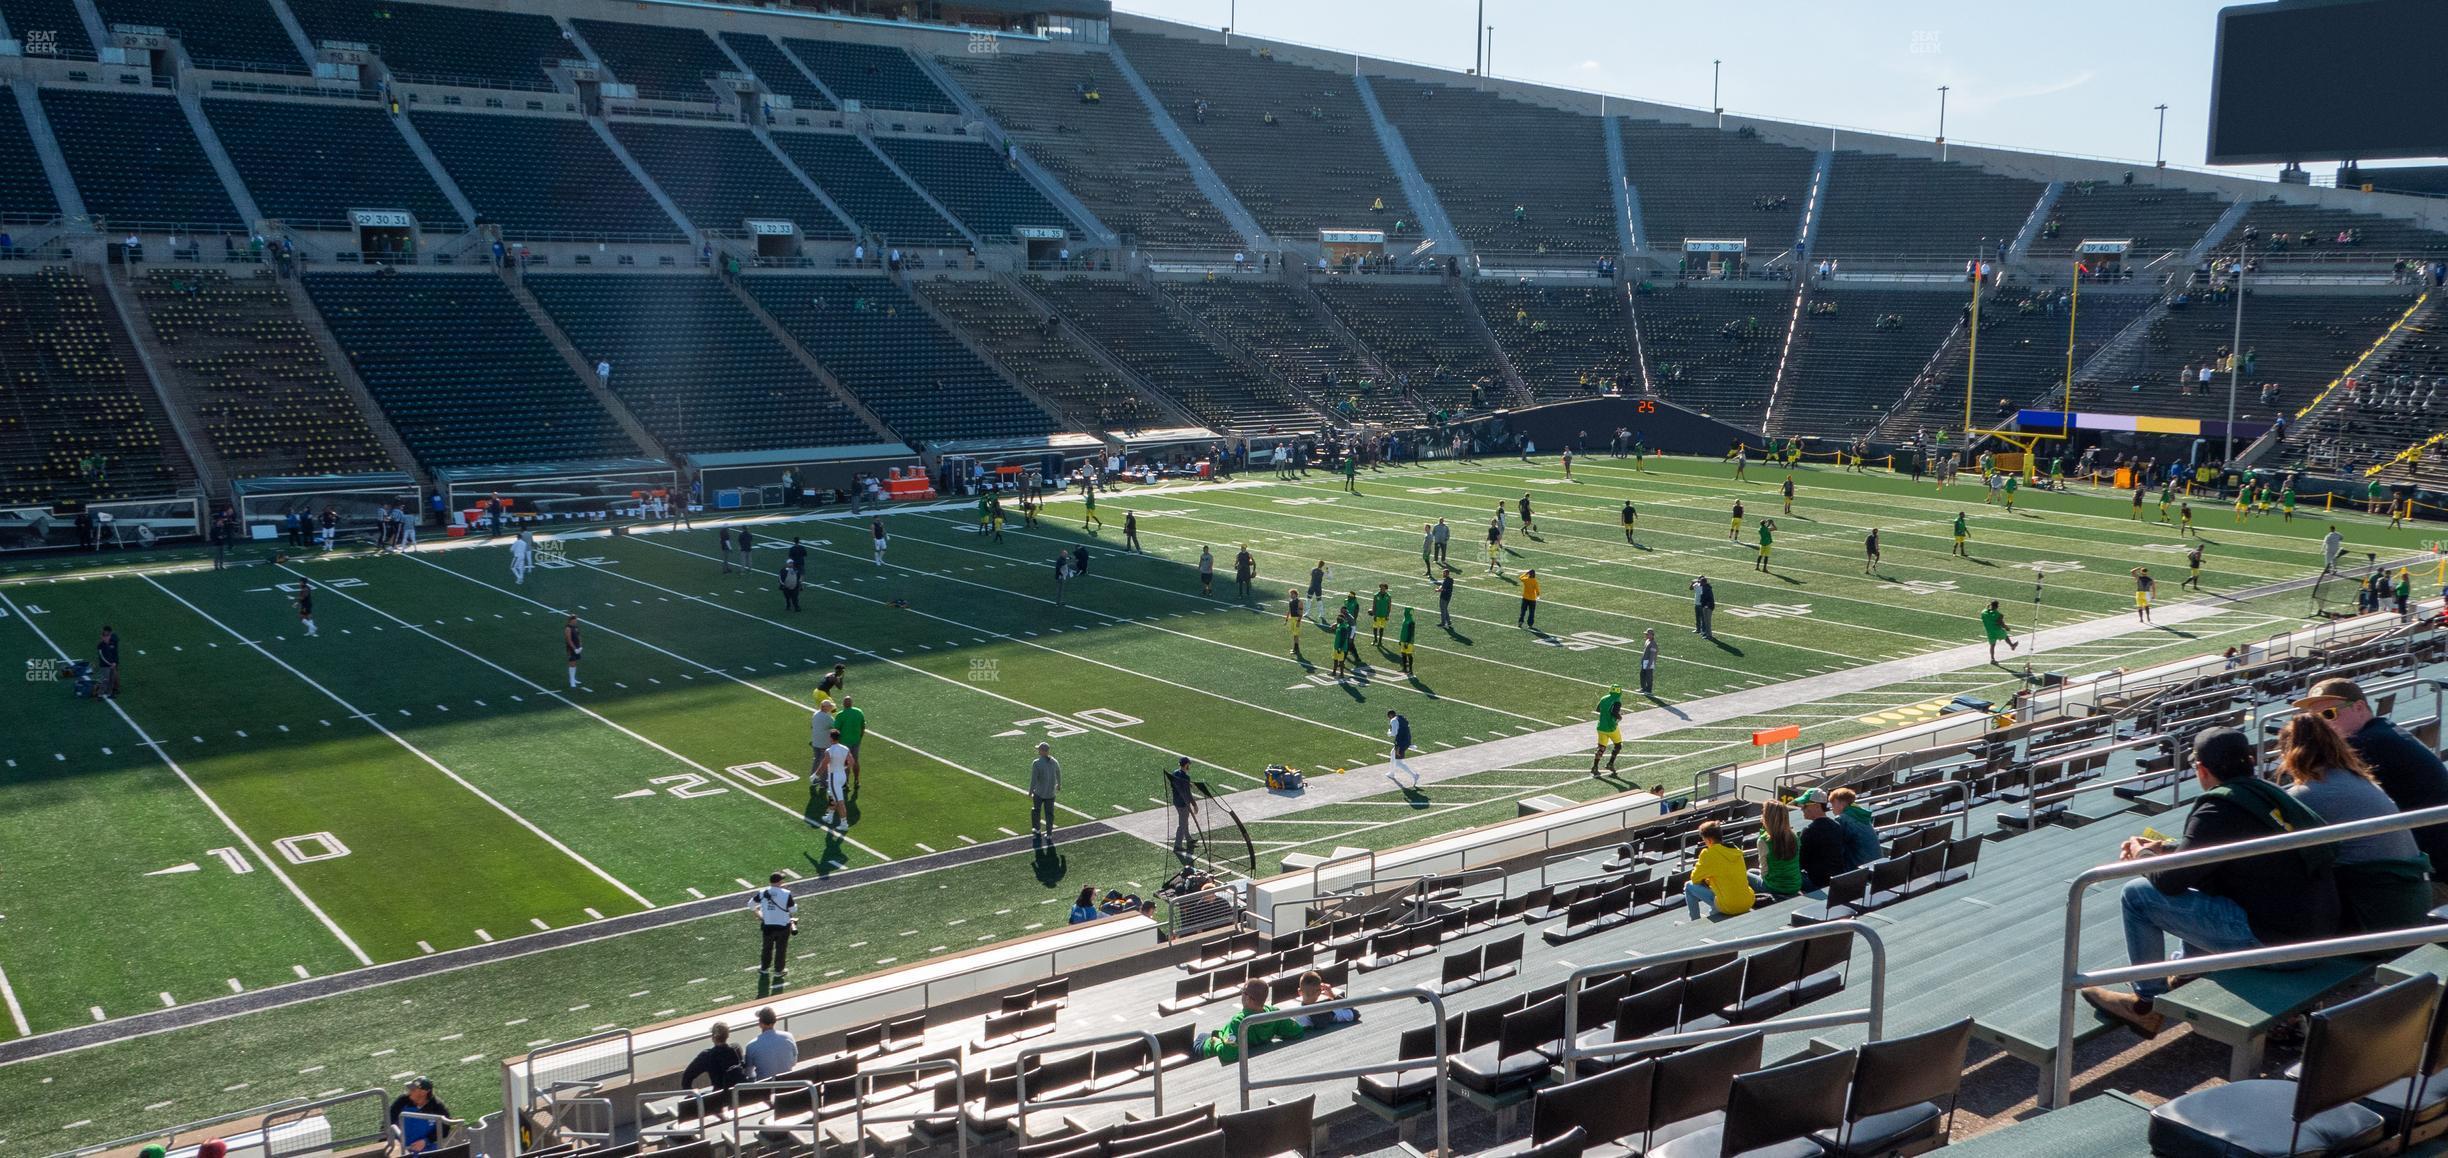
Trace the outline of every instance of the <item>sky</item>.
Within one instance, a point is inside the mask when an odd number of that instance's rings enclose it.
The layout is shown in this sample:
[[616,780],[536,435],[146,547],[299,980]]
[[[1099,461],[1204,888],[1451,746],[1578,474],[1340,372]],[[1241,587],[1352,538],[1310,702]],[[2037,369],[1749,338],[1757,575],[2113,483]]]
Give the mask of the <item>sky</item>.
[[[1996,0],[1750,0],[1744,3],[1674,0],[1485,0],[1486,24],[1494,26],[1491,75],[1699,108],[1710,108],[1711,60],[1723,60],[1722,103],[1729,112],[1929,138],[1937,135],[1941,85],[1947,85],[1945,130],[1949,141],[2149,162],[2154,156],[2158,104],[2167,104],[2165,157],[2171,165],[2203,166],[2218,0],[2058,0],[2045,6]],[[1476,0],[1115,0],[1116,10],[1218,28],[1232,22],[1251,35],[1460,70],[1472,67]],[[2275,168],[2234,167],[2220,171],[2269,176]]]

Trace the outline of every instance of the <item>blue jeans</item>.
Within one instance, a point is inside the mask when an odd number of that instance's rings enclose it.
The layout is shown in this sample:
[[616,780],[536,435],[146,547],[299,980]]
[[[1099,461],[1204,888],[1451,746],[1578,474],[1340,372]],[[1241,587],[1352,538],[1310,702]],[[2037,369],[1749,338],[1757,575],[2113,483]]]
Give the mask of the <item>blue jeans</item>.
[[[2128,959],[2135,965],[2167,961],[2166,936],[2174,935],[2182,945],[2177,957],[2207,955],[2260,947],[2241,906],[2227,898],[2190,890],[2173,895],[2162,893],[2146,878],[2129,879],[2120,896]],[[2150,1000],[2171,988],[2166,978],[2139,980],[2132,985],[2137,996]]]
[[1715,903],[1714,892],[1710,887],[1695,882],[1686,884],[1684,896],[1689,917],[1697,921],[1701,916],[1702,905],[1709,905],[1713,910]]

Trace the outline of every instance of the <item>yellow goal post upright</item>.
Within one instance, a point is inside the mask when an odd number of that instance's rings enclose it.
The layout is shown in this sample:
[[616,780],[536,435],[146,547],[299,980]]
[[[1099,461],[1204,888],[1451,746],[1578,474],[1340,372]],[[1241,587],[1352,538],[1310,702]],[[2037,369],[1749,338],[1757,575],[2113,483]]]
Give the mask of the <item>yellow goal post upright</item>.
[[1964,399],[1964,445],[1968,448],[1983,438],[1994,438],[2013,447],[2022,454],[2022,475],[2028,480],[2037,478],[2036,460],[2038,447],[2044,442],[2069,440],[2072,428],[2071,389],[2075,368],[2076,344],[2075,339],[2082,279],[2087,270],[2079,254],[2072,262],[2072,284],[2060,413],[2063,422],[2056,432],[1976,427],[1974,423],[1978,333],[1983,288],[1993,271],[2003,268],[1980,256],[1970,263],[1971,300],[1967,344],[1966,384]]

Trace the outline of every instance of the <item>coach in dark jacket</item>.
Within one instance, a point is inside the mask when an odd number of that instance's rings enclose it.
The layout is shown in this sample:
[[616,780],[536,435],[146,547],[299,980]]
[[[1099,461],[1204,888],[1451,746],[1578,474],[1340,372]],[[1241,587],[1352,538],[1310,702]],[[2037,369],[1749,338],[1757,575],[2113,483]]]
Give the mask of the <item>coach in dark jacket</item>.
[[1844,827],[1830,812],[1825,796],[1813,788],[1795,800],[1802,810],[1806,823],[1799,836],[1799,861],[1806,890],[1824,889],[1836,877],[1857,867],[1850,852],[1850,838]]
[[[2317,714],[2355,750],[2400,812],[2448,805],[2448,769],[2439,756],[2419,740],[2373,712],[2359,686],[2349,679],[2335,677],[2317,681],[2307,696],[2293,704],[2301,711]],[[2413,830],[2416,843],[2438,872],[2448,870],[2448,823]]]
[[[2339,902],[2331,874],[2335,846],[2321,845],[2165,871],[2128,880],[2120,895],[2128,956],[2135,965],[2167,961],[2166,941],[2173,934],[2194,957],[2311,940],[2334,934],[2339,924]],[[2203,790],[2188,817],[2183,837],[2175,842],[2128,838],[2120,855],[2127,860],[2201,849],[2321,826],[2322,818],[2272,783],[2255,776],[2256,747],[2241,731],[2218,727],[2198,734],[2193,745],[2194,772]],[[2164,1016],[2153,1008],[2154,999],[2170,987],[2166,978],[2135,981],[2132,994],[2100,986],[2080,991],[2089,1004],[2151,1038],[2164,1026]]]

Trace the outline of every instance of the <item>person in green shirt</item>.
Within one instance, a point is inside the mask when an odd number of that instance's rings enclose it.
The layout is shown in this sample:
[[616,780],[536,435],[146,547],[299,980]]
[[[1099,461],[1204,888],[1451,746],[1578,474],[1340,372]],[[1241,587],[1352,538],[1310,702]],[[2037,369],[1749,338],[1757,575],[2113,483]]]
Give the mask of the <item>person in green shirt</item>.
[[854,791],[858,783],[861,771],[860,746],[863,737],[865,718],[863,710],[855,706],[852,696],[844,694],[841,700],[841,709],[835,716],[835,727],[840,732],[841,742],[850,750],[851,756],[849,767]]
[[1357,494],[1356,481],[1357,457],[1356,451],[1347,451],[1344,456],[1343,467],[1346,492]]
[[1616,684],[1597,702],[1596,715],[1597,744],[1590,775],[1600,776],[1600,762],[1603,757],[1607,772],[1613,772],[1622,747],[1620,720],[1622,708],[1622,686]]
[[2385,489],[2382,483],[2376,480],[2369,484],[2367,491],[2367,514],[2379,515],[2385,493]]
[[1635,435],[1632,451],[1636,466],[1636,472],[1645,472],[1645,458],[1647,450],[1645,443],[1645,435]]
[[1391,598],[1388,584],[1382,582],[1377,592],[1372,598],[1370,610],[1371,614],[1373,643],[1382,648],[1384,641],[1384,634],[1391,615]]
[[2163,524],[2169,521],[2169,512],[2174,499],[2173,483],[2164,485],[2158,498],[2159,520]]
[[2006,479],[2004,487],[2005,507],[2010,514],[2014,511],[2021,480],[2020,475],[2009,474]]
[[2408,618],[2411,604],[2411,590],[2410,569],[2402,567],[2398,573],[2394,589],[2395,609],[2401,620]]
[[1960,510],[1953,523],[1953,540],[1952,555],[1969,558],[1967,545],[1968,533],[1968,524],[1965,514]]
[[991,512],[990,508],[991,496],[981,494],[977,501],[978,523],[978,533],[982,539],[990,533]]
[[1338,678],[1352,673],[1353,668],[1347,661],[1357,657],[1355,620],[1350,614],[1338,618],[1334,634],[1331,674]]
[[2280,501],[2282,513],[2282,522],[2291,522],[2295,512],[2296,494],[2294,489],[2290,484],[2281,492]]
[[1763,519],[1757,528],[1758,544],[1758,552],[1755,568],[1762,572],[1767,572],[1769,559],[1772,547],[1775,524],[1773,519]]
[[2005,643],[2012,652],[2020,646],[2011,638],[1999,601],[1993,599],[1979,617],[1988,644],[1989,662],[1996,664],[1995,648],[2001,642]]
[[1405,607],[1398,633],[1398,648],[1402,672],[1408,674],[1413,673],[1415,626],[1412,609]]
[[1355,592],[1347,592],[1347,597],[1339,612],[1340,617],[1356,625],[1359,617],[1361,605]]
[[1753,886],[1756,891],[1779,897],[1795,897],[1805,891],[1800,866],[1799,843],[1791,823],[1791,806],[1784,801],[1772,799],[1763,802],[1761,834],[1758,847],[1762,869],[1754,875]]
[[1103,524],[1096,511],[1096,496],[1093,482],[1084,481],[1082,490],[1084,503],[1083,531],[1093,524],[1101,534]]
[[1228,1064],[1237,1063],[1243,1048],[1254,1050],[1273,1042],[1299,1041],[1306,1032],[1306,1025],[1299,1018],[1285,1017],[1259,1020],[1254,1026],[1250,1020],[1277,1011],[1277,1007],[1266,1002],[1268,986],[1264,980],[1253,979],[1244,983],[1241,1005],[1226,1021],[1201,1039],[1200,1055]]

